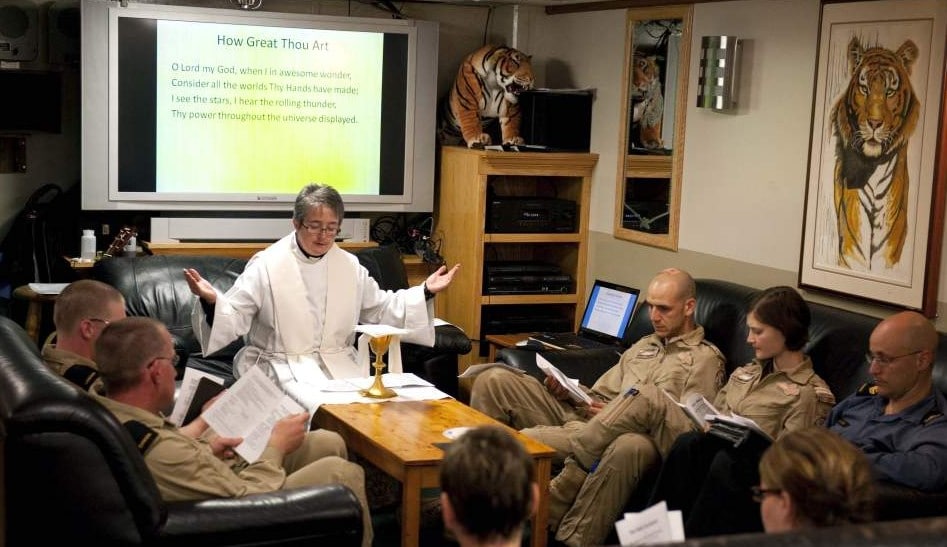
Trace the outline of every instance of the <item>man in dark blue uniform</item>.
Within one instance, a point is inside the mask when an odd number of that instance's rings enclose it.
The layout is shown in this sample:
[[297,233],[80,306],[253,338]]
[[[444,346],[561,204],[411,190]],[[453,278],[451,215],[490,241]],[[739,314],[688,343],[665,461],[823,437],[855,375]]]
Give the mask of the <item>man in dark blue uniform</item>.
[[[867,362],[872,381],[834,407],[826,422],[828,427],[861,449],[870,461],[878,479],[926,492],[941,492],[947,487],[947,399],[933,384],[932,370],[938,343],[938,335],[931,322],[919,313],[906,311],[888,317],[877,325],[870,336]],[[678,438],[663,466],[651,502],[666,500],[669,508],[683,510],[687,537],[695,537],[732,533],[763,531],[758,505],[752,501],[750,487],[760,483],[757,467],[759,454],[738,450],[719,450],[719,439],[706,435],[686,434]]]

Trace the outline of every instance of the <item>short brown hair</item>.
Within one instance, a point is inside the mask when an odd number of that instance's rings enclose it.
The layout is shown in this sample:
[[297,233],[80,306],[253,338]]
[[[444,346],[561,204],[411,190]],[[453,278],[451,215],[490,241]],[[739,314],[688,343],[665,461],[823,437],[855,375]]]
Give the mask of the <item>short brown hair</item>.
[[69,332],[74,330],[82,319],[89,318],[101,318],[106,312],[106,307],[114,303],[121,303],[124,307],[124,297],[119,291],[110,285],[99,281],[88,279],[81,279],[73,282],[66,286],[56,299],[53,316],[54,325],[58,331]]
[[749,312],[755,315],[759,321],[780,331],[784,335],[786,347],[792,351],[802,350],[808,340],[811,320],[811,313],[807,303],[794,288],[786,286],[776,286],[764,290],[755,296],[749,305]]
[[497,426],[479,426],[467,432],[447,447],[440,471],[441,488],[448,498],[458,521],[465,531],[482,541],[510,538],[520,529],[532,512],[532,476],[533,462],[526,450],[507,430]]
[[145,366],[164,351],[162,332],[167,329],[162,323],[152,318],[144,317],[129,317],[111,323],[105,327],[95,343],[95,360],[108,393],[120,392],[136,384],[139,380]]
[[829,526],[841,524],[867,522],[872,519],[876,495],[871,466],[864,454],[855,446],[832,431],[821,427],[810,427],[786,433],[778,438],[765,452],[759,464],[761,481],[768,488],[778,489],[788,494],[792,501],[797,521],[802,526]]

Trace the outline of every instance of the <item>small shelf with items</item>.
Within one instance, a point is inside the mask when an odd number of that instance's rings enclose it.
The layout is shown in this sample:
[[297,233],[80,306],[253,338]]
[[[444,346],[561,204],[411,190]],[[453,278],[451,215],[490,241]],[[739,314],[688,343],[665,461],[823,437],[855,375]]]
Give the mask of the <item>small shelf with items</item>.
[[[498,152],[445,146],[442,150],[436,224],[442,236],[441,252],[447,262],[464,264],[448,291],[438,298],[442,316],[465,330],[474,341],[474,350],[460,361],[461,370],[487,355],[486,335],[510,330],[523,321],[517,312],[527,309],[545,326],[534,330],[571,330],[578,324],[578,300],[585,297],[589,206],[591,176],[599,156],[588,153]],[[505,265],[506,271],[490,273],[490,266]]]

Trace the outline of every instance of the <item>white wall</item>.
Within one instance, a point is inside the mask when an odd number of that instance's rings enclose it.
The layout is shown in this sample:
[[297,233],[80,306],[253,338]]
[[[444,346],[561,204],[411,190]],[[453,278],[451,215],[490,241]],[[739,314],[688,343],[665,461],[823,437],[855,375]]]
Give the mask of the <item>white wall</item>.
[[[697,277],[718,277],[758,287],[780,284],[795,285],[798,281],[820,8],[820,0],[747,0],[695,4],[686,123],[679,252],[672,252],[614,239],[612,231],[618,169],[619,99],[623,60],[625,10],[534,17],[529,51],[546,63],[565,64],[577,78],[576,84],[599,89],[593,108],[592,150],[600,155],[593,182],[589,276],[620,281],[643,287],[657,269],[672,265],[687,268]],[[726,114],[696,108],[700,36],[733,34],[744,40],[739,108]],[[805,298],[880,316],[892,310],[810,290]],[[947,267],[942,263],[938,307],[943,308],[947,289]],[[947,319],[937,322],[939,330],[947,331]]]

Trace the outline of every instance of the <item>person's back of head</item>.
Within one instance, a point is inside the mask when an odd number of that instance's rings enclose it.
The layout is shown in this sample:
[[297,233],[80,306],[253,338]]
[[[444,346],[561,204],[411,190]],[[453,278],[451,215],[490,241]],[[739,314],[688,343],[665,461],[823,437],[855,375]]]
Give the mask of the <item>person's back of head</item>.
[[534,512],[538,497],[538,487],[532,479],[533,461],[524,447],[506,430],[497,426],[482,426],[470,430],[446,448],[440,472],[442,509],[446,528],[452,530],[462,545],[511,542],[518,546],[523,524]]
[[57,298],[54,307],[53,320],[57,333],[57,343],[60,347],[90,358],[91,346],[103,328],[112,321],[125,317],[125,303],[123,295],[115,288],[105,283],[89,279],[75,281],[66,286]]
[[852,523],[868,522],[872,518],[876,495],[871,466],[864,454],[856,447],[832,431],[818,426],[789,432],[779,437],[765,452],[759,464],[761,484],[761,514],[766,532],[776,532],[799,528],[828,526]]
[[152,318],[142,317],[130,317],[111,323],[105,328],[95,344],[95,358],[109,397],[114,397],[133,388],[140,382],[143,372],[149,364],[157,358],[167,353],[167,347],[170,339],[165,326],[160,322]]

